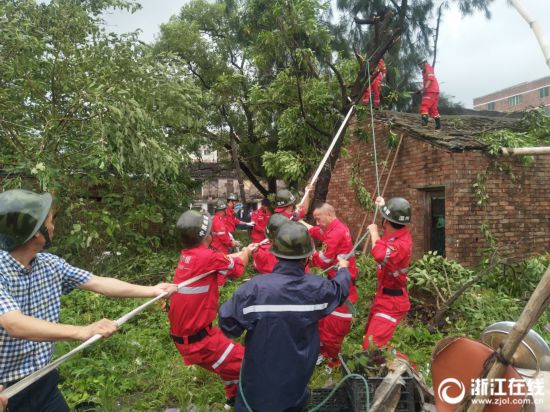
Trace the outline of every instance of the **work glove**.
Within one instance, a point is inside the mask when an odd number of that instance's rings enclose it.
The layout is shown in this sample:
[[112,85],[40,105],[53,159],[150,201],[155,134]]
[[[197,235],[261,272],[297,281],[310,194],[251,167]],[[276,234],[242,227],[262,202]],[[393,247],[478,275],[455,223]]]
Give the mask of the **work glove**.
[[256,224],[257,223],[252,221],[250,222],[245,223],[246,225],[250,227],[254,227]]

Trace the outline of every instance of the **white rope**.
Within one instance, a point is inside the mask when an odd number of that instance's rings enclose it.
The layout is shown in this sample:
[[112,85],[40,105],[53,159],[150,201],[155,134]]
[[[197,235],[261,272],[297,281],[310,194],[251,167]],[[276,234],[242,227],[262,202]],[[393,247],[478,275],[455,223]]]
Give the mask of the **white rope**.
[[[375,167],[376,188],[377,192],[377,196],[380,196],[380,181],[378,169],[377,158],[376,140],[374,124],[374,119],[372,102],[372,98],[369,94],[369,104],[371,119],[371,123],[373,142],[374,163]],[[352,249],[349,253],[337,256],[340,258],[346,260],[354,256],[355,252],[357,248],[365,239],[370,233],[367,229],[363,236],[355,243]],[[366,62],[367,67],[368,87],[369,92],[372,93],[369,58]],[[337,264],[329,267],[322,271],[321,274],[323,274],[332,269],[338,266]],[[379,210],[378,206],[376,206],[373,221],[375,224],[377,215]]]
[[[102,338],[103,336],[99,334],[96,334],[71,351],[52,362],[40,369],[27,376],[15,384],[9,387],[2,392],[1,395],[9,399],[53,370],[82,350],[91,345]],[[115,321],[118,327],[120,326],[145,310],[149,306],[155,302],[166,297],[169,293],[165,292],[141,305]],[[178,290],[191,284],[213,273],[217,272],[216,270],[212,270],[189,279],[177,285]]]

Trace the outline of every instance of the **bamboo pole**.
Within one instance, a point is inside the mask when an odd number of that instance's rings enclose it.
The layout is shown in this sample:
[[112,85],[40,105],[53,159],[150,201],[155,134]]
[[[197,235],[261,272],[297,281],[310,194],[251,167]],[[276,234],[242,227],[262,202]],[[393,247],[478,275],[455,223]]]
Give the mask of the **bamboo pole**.
[[[401,135],[400,140],[396,149],[396,150],[392,163],[382,190],[381,196],[383,197],[386,189],[396,161],[403,139],[403,135]],[[362,256],[366,253],[368,246],[370,243],[370,236],[369,236],[366,241],[362,251]],[[376,214],[375,212],[374,219],[376,219]]]
[[550,145],[545,147],[532,147],[510,148],[504,148],[504,147],[500,149],[502,155],[506,156],[510,156],[539,155],[550,155]]
[[[549,266],[525,307],[520,317],[510,333],[506,338],[500,353],[505,362],[509,363],[521,342],[549,305],[550,303],[550,266]],[[507,367],[506,365],[495,359],[487,367],[479,378],[486,378],[488,382],[492,382],[496,379],[501,378]],[[483,400],[489,398],[488,394],[476,397],[468,398],[456,411],[482,412],[485,406]],[[475,398],[476,404],[471,403]]]
[[528,24],[533,31],[541,49],[543,53],[546,64],[550,69],[550,46],[547,40],[544,35],[540,26],[536,20],[530,16],[523,4],[521,0],[509,0],[512,5]]

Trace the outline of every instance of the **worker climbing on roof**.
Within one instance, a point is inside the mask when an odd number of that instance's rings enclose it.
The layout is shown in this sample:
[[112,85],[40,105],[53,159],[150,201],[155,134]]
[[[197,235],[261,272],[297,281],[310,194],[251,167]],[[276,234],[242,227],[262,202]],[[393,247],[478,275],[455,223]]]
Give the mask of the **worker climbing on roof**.
[[[314,252],[310,265],[326,269],[338,264],[338,257],[352,252],[354,247],[349,229],[342,221],[337,218],[334,207],[327,203],[325,203],[315,209],[313,215],[318,226],[312,226],[302,222],[308,227],[311,237],[322,242],[322,250]],[[321,344],[321,357],[318,363],[325,359],[329,367],[335,367],[339,365],[338,355],[343,341],[350,329],[352,321],[352,314],[348,306],[357,302],[358,296],[355,283],[358,272],[354,255],[348,258],[351,281],[348,302],[338,307],[326,317],[319,321],[319,329]],[[327,273],[327,278],[332,279],[336,274],[336,269],[332,268]]]
[[371,340],[378,347],[384,347],[392,337],[397,325],[409,310],[410,304],[406,286],[408,272],[412,254],[412,239],[407,226],[411,221],[411,208],[409,203],[406,199],[399,197],[392,198],[386,203],[382,197],[377,197],[376,204],[381,209],[382,219],[383,236],[380,237],[377,224],[373,222],[368,228],[372,242],[371,252],[377,264],[377,275],[378,281],[377,290],[367,323],[363,344],[364,350],[368,347]]
[[363,94],[362,98],[362,102],[364,105],[368,105],[371,97],[371,92],[372,90],[373,99],[372,103],[374,108],[380,108],[381,100],[381,86],[387,72],[385,64],[383,59],[380,59],[374,71],[374,72],[377,73],[369,88],[368,84]]
[[304,193],[306,193],[303,204],[295,205],[296,198],[289,189],[285,189],[279,190],[276,195],[276,207],[275,212],[280,213],[292,220],[297,221],[304,218],[307,213],[309,206],[311,193],[313,189],[312,185],[307,185]]
[[227,255],[208,248],[212,240],[212,219],[207,213],[190,210],[182,214],[176,223],[183,247],[175,273],[174,282],[178,284],[206,272],[215,271],[212,275],[201,279],[186,287],[181,288],[170,300],[168,315],[170,322],[170,334],[186,365],[198,365],[219,375],[223,381],[227,398],[226,405],[230,406],[234,403],[243,353],[243,346],[226,338],[218,328],[212,326],[217,311],[219,295],[216,275],[238,277],[242,275],[250,256],[257,245],[252,243],[237,254]]
[[329,314],[347,298],[350,281],[347,261],[339,259],[337,275],[331,280],[318,276],[305,274],[304,268],[315,247],[307,229],[297,222],[287,222],[280,227],[273,242],[272,253],[280,259],[272,274],[254,277],[239,288],[231,299],[222,305],[219,311],[220,327],[227,336],[238,337],[246,330],[245,350],[238,395],[235,407],[235,412],[256,411],[303,411],[309,397],[307,386],[314,369],[319,350],[318,320]]
[[[88,325],[75,325],[59,323],[61,296],[69,293],[76,288],[91,291],[112,297],[153,297],[165,293],[171,294],[177,290],[175,285],[161,282],[155,286],[143,286],[129,283],[113,278],[94,275],[88,271],[72,266],[63,259],[44,250],[50,246],[54,236],[54,221],[52,209],[52,196],[48,193],[41,194],[26,190],[16,189],[0,193],[0,383],[5,387],[10,387],[29,375],[46,366],[52,358],[54,341],[69,340],[85,341],[98,334],[108,338],[119,328],[113,320],[103,319]],[[69,407],[58,388],[59,373],[54,369],[9,399],[9,411],[69,411]],[[0,395],[0,404],[5,405],[7,400]]]
[[421,123],[424,128],[428,126],[429,117],[432,117],[435,121],[435,129],[437,130],[441,129],[441,122],[440,115],[438,111],[439,85],[434,72],[434,68],[428,64],[426,59],[420,59],[417,64],[422,71],[423,81],[423,87],[416,92],[417,94],[421,94],[422,98],[420,110],[421,118]]

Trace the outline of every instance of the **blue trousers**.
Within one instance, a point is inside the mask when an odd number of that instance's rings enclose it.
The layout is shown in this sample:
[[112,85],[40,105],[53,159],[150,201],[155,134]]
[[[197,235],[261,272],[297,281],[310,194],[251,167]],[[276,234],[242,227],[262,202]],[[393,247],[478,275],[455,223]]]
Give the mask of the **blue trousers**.
[[[10,398],[8,403],[7,412],[71,412],[63,396],[57,386],[59,379],[59,374],[57,370],[54,370],[31,385],[22,391]],[[13,382],[5,386],[10,386],[17,382]]]

